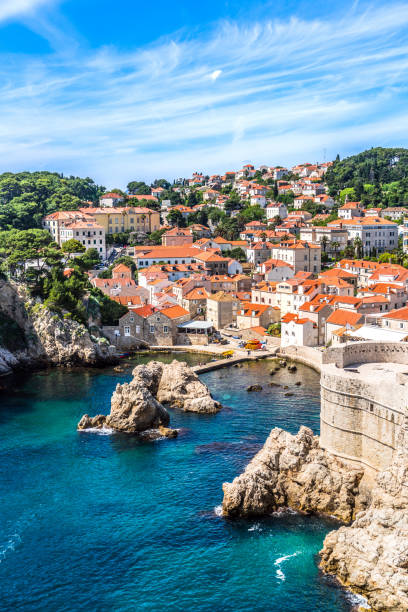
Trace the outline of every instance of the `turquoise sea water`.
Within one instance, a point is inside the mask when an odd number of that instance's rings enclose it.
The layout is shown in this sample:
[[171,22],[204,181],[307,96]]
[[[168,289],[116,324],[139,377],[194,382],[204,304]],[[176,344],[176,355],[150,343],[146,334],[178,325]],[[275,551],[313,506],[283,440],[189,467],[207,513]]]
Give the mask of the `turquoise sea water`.
[[[233,521],[222,519],[215,510],[222,500],[222,484],[239,474],[264,441],[273,426],[282,426],[295,433],[302,422],[318,432],[319,396],[318,374],[301,366],[295,375],[282,371],[272,381],[288,385],[295,395],[285,398],[283,387],[268,388],[270,363],[260,362],[204,374],[203,378],[217,399],[228,407],[215,416],[201,416],[172,411],[171,424],[182,429],[179,439],[143,443],[131,436],[76,433],[76,425],[82,414],[108,413],[111,393],[118,382],[129,380],[131,369],[120,375],[111,370],[53,371],[14,381],[0,396],[0,610],[95,611],[220,611],[343,612],[351,608],[344,594],[318,573],[316,557],[326,533],[337,525],[320,519],[288,514],[263,520]],[[266,385],[261,393],[246,393],[246,387],[255,382]]]

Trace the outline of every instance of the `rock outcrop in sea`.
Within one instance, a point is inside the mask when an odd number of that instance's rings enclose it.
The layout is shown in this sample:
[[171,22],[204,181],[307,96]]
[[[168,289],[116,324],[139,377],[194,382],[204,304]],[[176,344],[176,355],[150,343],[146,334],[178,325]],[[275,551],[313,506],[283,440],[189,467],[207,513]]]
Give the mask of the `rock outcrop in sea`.
[[400,432],[398,443],[391,465],[377,476],[375,486],[368,493],[362,483],[364,472],[351,464],[340,460],[319,446],[319,440],[307,427],[301,427],[296,437],[278,428],[272,430],[264,446],[250,462],[243,473],[231,483],[224,483],[223,515],[231,517],[240,517],[268,515],[282,508],[291,508],[300,512],[329,515],[349,524],[329,533],[325,539],[323,549],[320,554],[322,571],[336,576],[343,585],[366,598],[371,610],[400,612],[408,610],[408,419]]
[[308,427],[301,427],[296,437],[278,427],[272,430],[264,446],[250,462],[243,473],[231,483],[224,483],[223,515],[237,517],[268,515],[282,508],[291,508],[300,512],[309,513],[327,514],[349,523],[354,515],[357,489],[364,472],[344,463],[320,448],[318,439]]
[[174,408],[180,408],[185,411],[210,414],[218,412],[221,408],[221,404],[212,398],[211,394],[208,388],[199,378],[197,374],[184,362],[174,360],[171,364],[164,365],[160,364],[162,367],[162,372],[158,387],[157,395],[157,399],[161,402]]
[[175,361],[168,365],[153,361],[148,364],[135,367],[132,373],[134,377],[130,383],[118,384],[111,398],[111,410],[109,416],[99,415],[95,417],[83,416],[78,425],[78,430],[107,427],[117,431],[138,434],[145,432],[151,432],[151,438],[160,436],[175,437],[175,430],[169,429],[170,416],[165,406],[180,408],[186,411],[213,414],[221,408],[220,404],[212,398],[210,392],[206,386],[186,363]]
[[85,326],[69,318],[65,318],[52,312],[41,303],[30,298],[24,286],[2,280],[0,280],[0,374],[5,374],[22,367],[31,367],[35,368],[62,365],[95,365],[113,362],[115,350],[106,339],[93,337]]

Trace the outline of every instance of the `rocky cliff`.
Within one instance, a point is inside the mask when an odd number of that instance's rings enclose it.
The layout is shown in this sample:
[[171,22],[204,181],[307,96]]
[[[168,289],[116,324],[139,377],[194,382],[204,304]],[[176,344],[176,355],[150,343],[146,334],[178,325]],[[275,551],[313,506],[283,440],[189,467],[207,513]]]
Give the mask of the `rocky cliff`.
[[42,367],[58,365],[73,365],[77,364],[92,365],[112,361],[114,356],[114,350],[105,339],[97,339],[92,337],[84,325],[78,323],[69,318],[65,318],[51,312],[41,304],[30,298],[24,287],[0,279],[0,374],[8,373],[20,367]]
[[249,516],[270,514],[281,508],[288,507],[301,512],[327,514],[346,522],[351,520],[355,511],[356,495],[363,472],[344,463],[320,448],[318,439],[309,428],[301,427],[296,437],[278,427],[272,430],[264,446],[247,466],[244,472],[231,483],[224,483],[223,513],[227,516]]
[[341,528],[328,534],[321,552],[321,566],[324,571],[336,575],[343,584],[365,596],[373,610],[383,611],[387,610],[402,611],[408,610],[408,423],[407,418],[400,431],[395,452],[390,466],[380,473],[377,477],[369,508],[357,514],[356,519],[351,526]]
[[363,485],[363,471],[339,459],[319,446],[319,439],[313,436],[311,429],[302,427],[296,437],[280,429],[272,430],[264,446],[248,465],[244,472],[231,483],[224,483],[223,514],[232,517],[239,516],[268,515],[280,508],[289,507],[300,512],[330,515],[350,524],[328,534],[321,552],[321,568],[327,573],[335,575],[343,585],[367,598],[371,610],[380,611],[392,610],[396,612],[408,610],[408,420],[405,419],[390,466],[378,475],[373,489],[367,494]]
[[173,431],[167,427],[170,420],[169,414],[163,404],[189,411],[204,413],[215,413],[221,408],[220,404],[213,399],[208,389],[189,366],[183,362],[174,361],[170,364],[164,364],[153,361],[146,365],[138,365],[132,372],[133,378],[130,383],[118,384],[111,398],[111,410],[109,416],[99,415],[95,417],[83,416],[78,425],[78,430],[108,427],[118,431],[130,433],[140,433],[152,430],[151,438],[159,435],[174,436]]

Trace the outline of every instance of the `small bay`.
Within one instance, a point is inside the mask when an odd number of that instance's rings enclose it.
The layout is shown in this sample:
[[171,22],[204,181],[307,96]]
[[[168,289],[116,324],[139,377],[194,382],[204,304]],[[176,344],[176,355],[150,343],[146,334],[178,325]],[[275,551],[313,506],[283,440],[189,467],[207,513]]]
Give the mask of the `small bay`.
[[[262,445],[272,427],[279,426],[295,433],[302,423],[319,432],[319,375],[303,365],[293,375],[283,369],[270,377],[271,361],[254,362],[202,374],[202,379],[225,408],[215,416],[171,412],[171,425],[181,429],[178,439],[147,443],[127,435],[102,435],[75,431],[82,414],[109,413],[111,395],[118,382],[129,381],[133,365],[153,358],[170,361],[175,355],[144,355],[124,362],[125,372],[118,373],[111,368],[100,370],[55,370],[23,376],[6,381],[0,396],[0,604],[2,610],[170,611],[193,610],[198,612],[217,611],[347,612],[352,607],[346,595],[318,572],[316,556],[326,535],[337,523],[315,517],[305,517],[289,513],[260,520],[232,521],[221,518],[218,509],[222,500],[222,483],[236,477]],[[188,354],[175,356],[194,364],[208,360],[208,356]],[[263,390],[257,394],[245,391],[250,384],[262,384]]]

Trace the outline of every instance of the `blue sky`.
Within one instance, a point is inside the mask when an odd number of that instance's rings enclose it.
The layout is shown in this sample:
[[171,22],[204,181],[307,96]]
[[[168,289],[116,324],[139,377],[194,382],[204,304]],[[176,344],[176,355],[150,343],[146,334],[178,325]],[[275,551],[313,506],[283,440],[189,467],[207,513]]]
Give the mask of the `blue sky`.
[[187,176],[196,170],[211,173],[237,169],[244,163],[286,164],[334,158],[338,151],[342,157],[372,146],[408,146],[408,3],[345,1],[250,2],[210,0],[201,4],[185,0],[172,3],[160,1],[142,3],[132,0],[0,0],[0,171],[47,169],[91,177],[111,188],[125,186],[129,180]]

